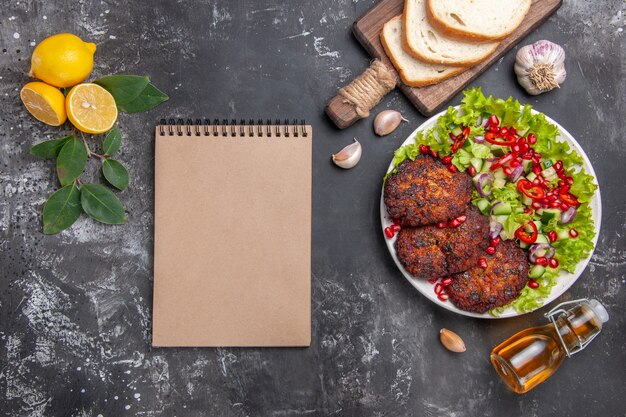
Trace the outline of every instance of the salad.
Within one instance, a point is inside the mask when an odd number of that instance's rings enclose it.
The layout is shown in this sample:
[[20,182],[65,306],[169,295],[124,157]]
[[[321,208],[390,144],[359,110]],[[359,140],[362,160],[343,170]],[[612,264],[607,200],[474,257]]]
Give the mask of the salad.
[[530,104],[522,106],[517,100],[485,97],[480,88],[465,90],[462,104],[458,109],[451,107],[437,121],[434,127],[417,133],[415,141],[396,150],[393,161],[394,171],[405,159],[414,160],[420,155],[428,154],[440,158],[451,172],[464,171],[473,177],[474,187],[472,202],[483,214],[490,217],[490,244],[486,253],[493,253],[501,240],[514,240],[527,252],[530,265],[528,285],[523,289],[520,296],[509,305],[491,310],[491,314],[497,315],[508,307],[513,307],[519,314],[539,308],[556,283],[561,271],[574,272],[578,263],[593,251],[595,231],[590,202],[597,188],[593,177],[582,169],[583,158],[565,142],[557,141],[558,128],[547,121],[543,113],[532,113]]

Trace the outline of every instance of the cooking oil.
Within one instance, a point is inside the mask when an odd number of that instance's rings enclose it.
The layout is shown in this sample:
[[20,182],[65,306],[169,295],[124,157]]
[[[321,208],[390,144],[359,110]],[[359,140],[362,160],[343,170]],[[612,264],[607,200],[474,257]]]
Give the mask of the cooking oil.
[[[604,306],[596,300],[589,300],[583,299],[560,304],[545,315],[552,322],[543,326],[526,329],[514,335],[493,349],[490,358],[493,365],[505,384],[518,394],[526,393],[550,377],[558,368],[564,359],[582,350],[602,330],[602,324],[608,320],[608,314]],[[567,311],[564,306],[571,306]]]

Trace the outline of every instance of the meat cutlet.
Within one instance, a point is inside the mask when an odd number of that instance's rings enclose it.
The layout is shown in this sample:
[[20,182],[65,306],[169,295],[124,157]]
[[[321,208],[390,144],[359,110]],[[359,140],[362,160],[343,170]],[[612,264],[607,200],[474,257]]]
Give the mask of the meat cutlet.
[[514,241],[504,241],[499,244],[494,255],[483,255],[488,264],[486,269],[476,266],[466,271],[452,276],[453,281],[446,289],[451,301],[460,309],[478,313],[484,313],[493,308],[503,306],[519,297],[521,291],[526,285],[528,281],[528,261],[525,253]]
[[469,269],[477,263],[479,258],[483,255],[488,243],[489,220],[478,211],[475,206],[467,206],[464,214],[468,217],[465,222],[456,228],[450,227],[440,228],[435,225],[431,225],[413,228],[409,227],[400,229],[395,245],[398,258],[406,270],[415,277],[427,279],[443,277]]
[[387,179],[384,186],[384,202],[387,208],[388,214],[402,226],[420,226],[449,220],[462,214],[466,209],[472,195],[472,181],[469,175],[463,172],[451,173],[439,159],[427,155],[419,157],[414,161],[408,160],[399,165],[396,173],[390,175]]

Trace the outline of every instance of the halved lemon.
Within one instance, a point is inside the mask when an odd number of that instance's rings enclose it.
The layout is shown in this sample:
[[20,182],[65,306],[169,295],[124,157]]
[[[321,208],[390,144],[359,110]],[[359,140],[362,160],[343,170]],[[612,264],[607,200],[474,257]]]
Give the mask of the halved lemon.
[[27,110],[38,120],[49,125],[58,126],[64,123],[67,118],[65,104],[65,98],[60,90],[52,86],[42,82],[31,82],[24,85],[20,92],[20,97]]
[[78,129],[86,133],[97,134],[103,133],[111,129],[115,123],[118,115],[116,104],[112,95],[102,87],[93,83],[83,83],[75,86],[71,89],[67,96],[65,104],[68,117],[72,124]]

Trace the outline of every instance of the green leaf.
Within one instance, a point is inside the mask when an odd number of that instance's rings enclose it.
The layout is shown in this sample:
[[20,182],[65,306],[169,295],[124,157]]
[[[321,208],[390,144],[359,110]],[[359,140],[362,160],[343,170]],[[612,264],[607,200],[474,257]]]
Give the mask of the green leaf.
[[108,159],[104,161],[102,165],[102,169],[104,176],[108,182],[116,188],[122,191],[128,187],[129,183],[129,174],[125,167],[122,164],[115,160]]
[[119,110],[128,113],[135,113],[147,111],[170,99],[169,96],[162,92],[153,85],[149,83],[141,93],[141,94],[131,101],[124,103],[117,103]]
[[104,88],[112,94],[118,107],[133,100],[139,96],[149,83],[149,78],[144,76],[128,75],[111,75],[93,81]]
[[103,142],[103,150],[106,155],[112,155],[116,153],[120,147],[122,138],[120,130],[116,126],[107,133]]
[[41,142],[31,147],[30,152],[33,156],[49,159],[57,157],[61,149],[67,141],[71,139],[71,136],[69,136],[59,139],[49,140]]
[[88,156],[84,143],[79,139],[73,136],[64,144],[58,155],[56,166],[58,178],[62,186],[65,186],[73,182],[84,170]]
[[43,226],[45,234],[55,234],[69,227],[79,218],[82,211],[80,201],[80,190],[74,184],[70,184],[53,193],[46,202],[43,209]]
[[83,184],[81,187],[81,204],[84,211],[93,219],[106,224],[122,224],[126,222],[126,216],[124,208],[119,199],[106,187],[100,184]]

